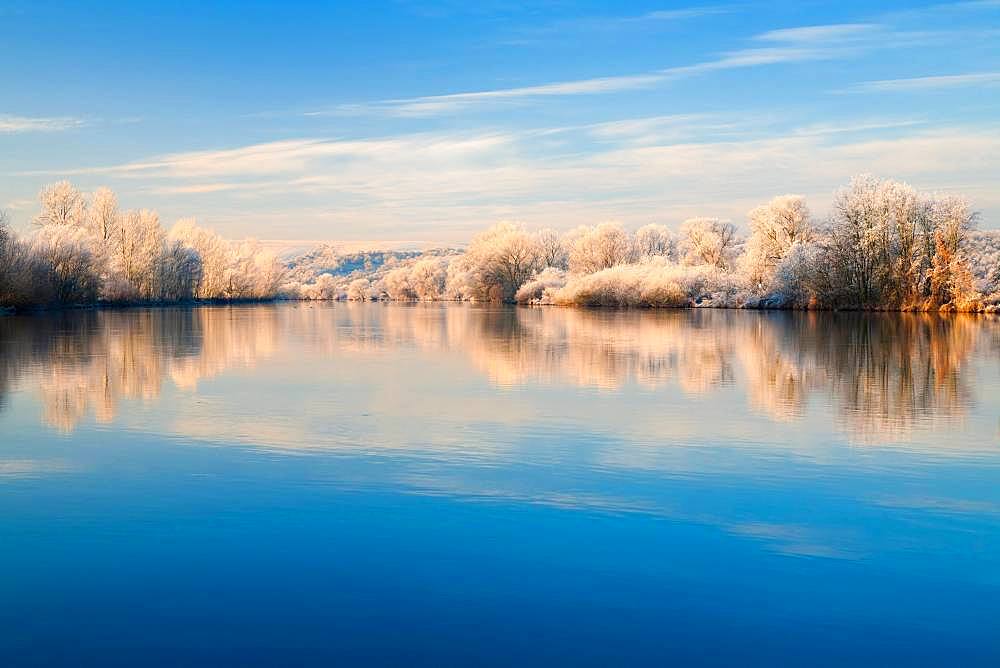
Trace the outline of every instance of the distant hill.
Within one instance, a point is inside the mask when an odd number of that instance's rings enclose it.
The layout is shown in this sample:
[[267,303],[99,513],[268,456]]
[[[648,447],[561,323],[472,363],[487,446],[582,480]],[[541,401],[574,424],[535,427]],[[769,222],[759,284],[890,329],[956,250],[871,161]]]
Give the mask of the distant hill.
[[458,255],[463,251],[455,249],[434,249],[425,251],[411,250],[344,252],[329,244],[321,244],[309,250],[293,256],[286,261],[285,286],[302,286],[314,284],[320,276],[325,274],[337,279],[337,284],[345,285],[355,278],[368,278],[374,281],[392,269],[409,265],[423,257],[442,257]]
[[387,265],[391,265],[421,256],[421,251],[374,251],[343,253],[330,244],[322,244],[303,253],[294,256],[287,261],[288,279],[295,282],[305,284],[313,282],[320,274],[328,274],[335,277],[348,277],[355,273],[368,274],[373,273]]

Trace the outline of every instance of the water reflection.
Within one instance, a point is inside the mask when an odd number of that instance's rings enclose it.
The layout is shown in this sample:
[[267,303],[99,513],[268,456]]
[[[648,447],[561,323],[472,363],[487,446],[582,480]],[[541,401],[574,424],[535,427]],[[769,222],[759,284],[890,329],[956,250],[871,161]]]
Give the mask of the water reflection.
[[122,399],[156,401],[167,378],[180,388],[194,391],[200,379],[214,376],[233,366],[250,366],[276,349],[279,326],[273,307],[250,310],[166,308],[156,309],[64,312],[27,317],[0,318],[0,402],[12,387],[29,386],[37,390],[43,409],[43,422],[68,433],[90,412],[100,424],[113,422]]
[[[281,304],[257,306],[71,312],[0,318],[0,572],[0,625],[24,647],[116,648],[124,637],[143,650],[119,664],[137,664],[173,645],[215,648],[228,641],[266,647],[337,647],[329,663],[343,663],[345,645],[371,664],[372,647],[398,647],[432,649],[445,658],[434,665],[465,665],[495,650],[449,654],[482,630],[509,629],[509,637],[553,639],[562,643],[547,663],[564,663],[598,638],[617,653],[594,663],[668,664],[653,655],[672,631],[671,647],[733,647],[721,666],[746,662],[746,649],[781,650],[750,663],[816,665],[833,632],[843,653],[831,665],[888,665],[909,651],[914,663],[974,665],[959,653],[972,648],[996,657],[995,618],[1000,606],[1000,501],[997,417],[1000,413],[1000,323],[968,316],[690,311],[659,312],[474,307],[467,305]],[[229,656],[167,664],[254,663],[259,647]],[[525,654],[497,664],[531,664],[540,648],[525,645]],[[608,639],[607,628],[618,623],[623,634]]]
[[[104,424],[113,421],[124,398],[156,403],[166,381],[183,392],[197,393],[199,382],[238,368],[250,368],[262,360],[342,360],[415,351],[439,363],[461,360],[474,372],[501,389],[537,385],[582,387],[615,394],[632,385],[652,394],[676,388],[687,397],[724,396],[730,407],[734,391],[748,410],[781,424],[804,420],[812,401],[835,412],[835,427],[860,442],[897,440],[915,429],[960,421],[977,401],[975,374],[986,364],[995,364],[998,324],[993,318],[921,314],[765,313],[702,310],[646,312],[542,308],[534,309],[480,308],[463,305],[286,305],[272,306],[89,311],[0,318],[0,406],[17,387],[38,394],[45,424],[69,432],[88,414]],[[390,369],[381,368],[382,380],[394,384]]]

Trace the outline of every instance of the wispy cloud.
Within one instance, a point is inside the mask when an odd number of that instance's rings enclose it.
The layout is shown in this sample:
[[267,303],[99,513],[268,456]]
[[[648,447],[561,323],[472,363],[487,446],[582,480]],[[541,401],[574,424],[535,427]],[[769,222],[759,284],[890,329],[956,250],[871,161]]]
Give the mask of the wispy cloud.
[[[457,241],[478,226],[503,218],[517,218],[528,224],[564,226],[614,217],[628,224],[655,219],[678,220],[695,215],[714,215],[739,220],[759,199],[787,190],[817,195],[817,209],[826,205],[825,197],[852,174],[866,170],[940,188],[976,192],[977,208],[1000,207],[1000,201],[985,175],[997,173],[1000,142],[993,126],[926,130],[916,118],[863,118],[841,124],[777,125],[771,117],[707,114],[636,118],[586,125],[504,132],[484,131],[475,134],[417,133],[361,139],[314,138],[268,142],[227,149],[159,155],[142,161],[78,170],[78,174],[125,181],[124,189],[161,196],[170,207],[182,207],[198,196],[198,213],[235,230],[257,225],[272,232],[338,226],[366,237],[415,234],[443,241]],[[897,127],[892,137],[870,130]]]
[[926,124],[926,120],[918,119],[869,119],[846,123],[820,123],[804,126],[795,130],[793,134],[801,136],[813,136],[869,132],[876,130],[884,130],[906,128]]
[[983,72],[981,73],[968,73],[952,75],[932,76],[909,78],[878,80],[860,83],[845,90],[844,92],[897,92],[935,90],[974,86],[991,86],[1000,84],[1000,72]]
[[[497,132],[483,132],[475,134],[459,134],[419,133],[381,138],[354,140],[330,138],[309,138],[265,142],[236,148],[166,154],[145,160],[108,166],[54,171],[50,170],[22,172],[21,175],[67,175],[106,174],[128,178],[175,178],[200,179],[236,175],[251,177],[267,174],[281,174],[306,171],[315,166],[316,161],[324,160],[328,166],[340,163],[347,165],[360,160],[396,161],[410,166],[419,161],[445,161],[500,148],[512,141],[513,135]],[[184,192],[207,192],[236,189],[234,183],[197,183]]]
[[69,117],[29,117],[0,114],[0,134],[10,134],[32,132],[54,132],[63,131],[84,126],[85,122],[81,119]]
[[882,25],[868,23],[846,23],[841,24],[817,25],[774,30],[759,34],[754,39],[761,41],[787,43],[828,44],[832,42],[856,42],[875,32],[883,31]]
[[369,104],[342,105],[330,110],[307,111],[306,116],[347,115],[378,113],[391,116],[414,117],[451,113],[472,107],[515,102],[539,98],[602,94],[648,88],[679,78],[723,70],[842,57],[864,46],[873,46],[880,43],[876,36],[885,31],[875,24],[836,24],[769,31],[756,36],[753,40],[766,42],[771,45],[726,52],[714,59],[690,65],[674,67],[643,73],[583,79],[520,87],[386,100]]

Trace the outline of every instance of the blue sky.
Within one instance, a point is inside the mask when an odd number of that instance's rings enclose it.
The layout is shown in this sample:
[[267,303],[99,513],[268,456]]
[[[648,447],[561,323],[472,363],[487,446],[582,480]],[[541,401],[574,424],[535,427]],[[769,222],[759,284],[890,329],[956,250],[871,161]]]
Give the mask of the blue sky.
[[1000,228],[1000,0],[936,4],[904,2],[746,2],[733,4],[491,1],[469,2],[212,3],[49,3],[0,0],[4,44],[0,70],[0,204],[21,228],[28,227],[40,186],[67,177],[87,191],[104,184],[116,189],[124,207],[155,207],[167,225],[187,215],[231,238],[458,243],[488,223],[505,219],[561,228],[614,219],[631,226],[710,214],[742,223],[748,208],[778,193],[803,193],[821,216],[836,189],[859,171],[904,179],[921,188],[965,193],[983,214],[982,226]]

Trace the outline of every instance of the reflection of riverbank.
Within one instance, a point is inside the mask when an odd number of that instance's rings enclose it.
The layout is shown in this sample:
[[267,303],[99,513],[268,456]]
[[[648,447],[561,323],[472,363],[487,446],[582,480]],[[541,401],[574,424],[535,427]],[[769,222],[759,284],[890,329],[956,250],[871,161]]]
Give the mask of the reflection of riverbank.
[[169,377],[179,388],[194,389],[199,379],[213,376],[232,366],[252,366],[255,360],[272,352],[275,346],[274,309],[179,308],[65,311],[0,320],[3,348],[0,358],[0,378],[9,385],[32,385],[41,396],[44,422],[68,432],[89,412],[99,423],[113,421],[120,401],[126,399],[153,401],[159,397],[164,379]]
[[15,387],[31,388],[41,396],[45,422],[68,431],[88,412],[104,423],[113,420],[121,399],[157,401],[165,379],[184,392],[196,392],[199,381],[235,368],[251,368],[262,357],[296,360],[416,351],[467,362],[497,386],[510,387],[534,384],[584,387],[618,393],[631,384],[651,393],[674,387],[695,398],[736,390],[752,410],[776,422],[791,423],[804,418],[815,396],[834,411],[835,426],[861,441],[896,440],[917,426],[961,420],[976,399],[971,360],[975,354],[999,351],[997,322],[989,318],[956,315],[795,312],[774,313],[718,310],[648,311],[519,308],[431,304],[402,305],[348,303],[335,305],[293,304],[228,307],[77,311],[0,319],[0,400]]
[[460,352],[496,385],[515,386],[533,383],[584,386],[614,392],[631,383],[649,390],[673,386],[692,396],[706,396],[730,387],[739,390],[753,409],[783,423],[803,419],[812,397],[820,396],[836,410],[836,426],[862,442],[896,439],[918,424],[960,421],[975,400],[969,366],[974,352],[1000,350],[998,323],[990,317],[917,313],[742,312],[729,310],[653,311],[570,309],[440,307],[435,305],[375,306],[349,304],[336,309],[313,311],[302,325],[328,349],[355,351],[407,346],[443,354]]

